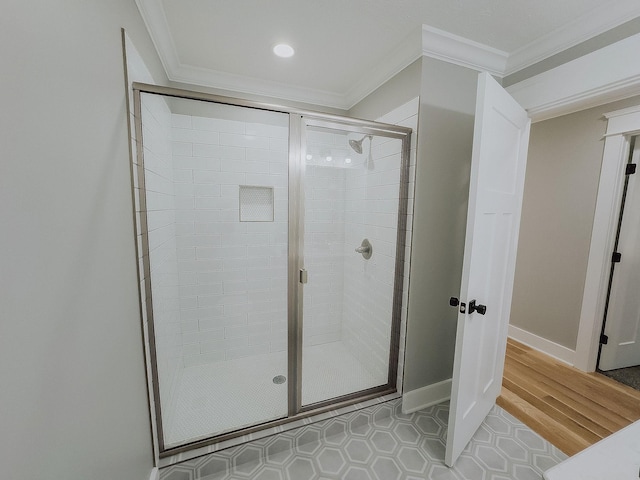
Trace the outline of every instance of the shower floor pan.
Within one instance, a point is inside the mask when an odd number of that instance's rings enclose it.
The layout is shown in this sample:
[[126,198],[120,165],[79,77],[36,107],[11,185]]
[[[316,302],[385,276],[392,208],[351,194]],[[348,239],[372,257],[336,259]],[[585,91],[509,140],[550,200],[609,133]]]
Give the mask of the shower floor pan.
[[[210,365],[202,365],[185,368],[178,381],[175,405],[164,419],[164,437],[166,446],[171,447],[252,425],[287,416],[287,390],[288,380],[280,384],[273,383],[274,376],[287,375],[286,352],[278,352],[259,356],[242,358]],[[340,341],[305,348],[303,356],[303,406],[386,383],[387,371],[375,376],[351,354]]]

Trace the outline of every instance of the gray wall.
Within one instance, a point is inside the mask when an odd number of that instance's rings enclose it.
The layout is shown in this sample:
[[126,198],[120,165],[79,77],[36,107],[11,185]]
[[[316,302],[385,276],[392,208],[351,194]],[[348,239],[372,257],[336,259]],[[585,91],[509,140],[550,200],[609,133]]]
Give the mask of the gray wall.
[[422,71],[422,59],[420,58],[405,68],[358,103],[349,110],[348,115],[355,118],[374,120],[420,95]]
[[420,95],[415,202],[414,208],[411,271],[405,364],[405,391],[410,391],[450,378],[452,374],[457,312],[448,305],[448,298],[459,293],[464,246],[477,76],[477,72],[429,58],[423,57],[353,108],[349,114],[372,119],[416,96],[416,89]]
[[604,143],[602,138],[606,128],[604,113],[640,104],[640,96],[533,124],[531,130],[511,315],[511,324],[571,349],[576,348],[580,314]]
[[477,80],[477,72],[461,67],[425,57],[422,64],[422,73],[416,182],[412,259],[405,377],[407,391],[429,385],[450,378],[452,374],[457,315],[456,310],[448,305],[448,298],[459,294],[464,246]]
[[39,1],[5,0],[0,17],[0,86],[0,306],[0,477],[10,479],[147,480],[153,464],[137,287],[130,184],[127,122],[120,27],[125,28],[161,83],[166,80],[133,0],[87,1]]

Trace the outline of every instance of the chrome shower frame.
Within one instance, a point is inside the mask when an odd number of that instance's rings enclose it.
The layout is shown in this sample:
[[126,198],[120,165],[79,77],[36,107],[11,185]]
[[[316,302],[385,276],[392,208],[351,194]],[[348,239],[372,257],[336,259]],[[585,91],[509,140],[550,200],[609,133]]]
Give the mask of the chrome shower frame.
[[[145,347],[145,353],[150,363],[149,394],[151,413],[155,417],[160,459],[203,447],[242,437],[273,427],[277,427],[298,420],[393,394],[399,396],[397,389],[401,320],[404,285],[404,263],[406,247],[409,173],[409,160],[411,129],[404,127],[263,103],[167,87],[133,82],[133,88],[137,165],[132,165],[132,175],[137,177],[140,188],[136,188],[132,177],[132,191],[140,206],[139,222],[134,222],[137,255],[143,264],[140,281],[145,287],[140,293],[142,322],[150,341]],[[167,447],[164,442],[158,378],[157,355],[155,341],[149,259],[149,244],[145,203],[143,131],[141,113],[141,94],[150,94],[229,105],[289,114],[289,175],[288,292],[288,378],[295,380],[288,383],[288,416],[175,447]],[[387,384],[306,406],[302,405],[302,285],[300,281],[304,255],[304,198],[303,191],[305,144],[304,134],[306,126],[333,128],[365,135],[359,142],[376,135],[400,139],[402,143],[395,264],[388,380]],[[145,312],[147,327],[144,326]]]

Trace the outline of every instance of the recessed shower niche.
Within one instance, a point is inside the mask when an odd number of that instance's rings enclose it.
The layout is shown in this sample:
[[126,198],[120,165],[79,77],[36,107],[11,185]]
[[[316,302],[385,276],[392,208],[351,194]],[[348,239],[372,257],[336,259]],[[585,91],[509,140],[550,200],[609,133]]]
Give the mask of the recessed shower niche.
[[[137,157],[134,167],[134,192],[137,197],[139,254],[142,277],[141,301],[146,322],[160,454],[164,456],[189,448],[223,441],[329,410],[396,392],[405,262],[409,137],[409,128],[292,110],[140,84],[135,86]],[[366,237],[372,248],[369,258],[356,251]]]

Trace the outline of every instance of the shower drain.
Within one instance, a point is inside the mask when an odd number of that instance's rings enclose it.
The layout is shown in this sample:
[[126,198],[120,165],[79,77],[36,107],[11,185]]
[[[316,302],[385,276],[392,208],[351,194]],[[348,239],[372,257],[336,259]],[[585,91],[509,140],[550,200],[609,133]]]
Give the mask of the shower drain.
[[276,384],[282,384],[286,382],[286,377],[282,375],[278,375],[273,378],[273,383]]

